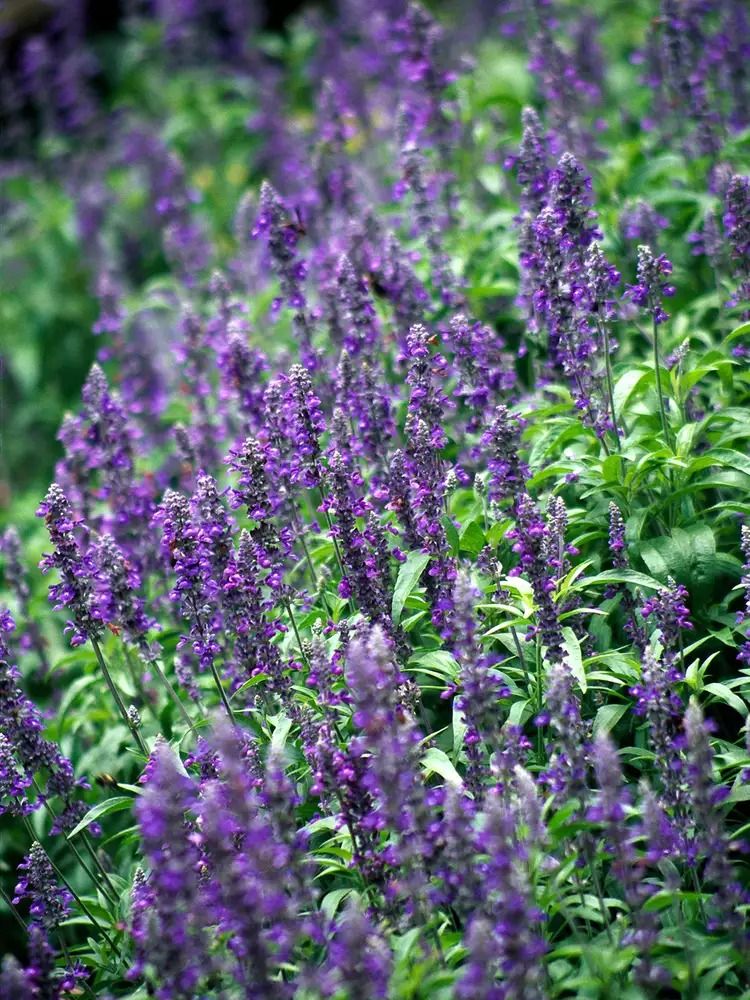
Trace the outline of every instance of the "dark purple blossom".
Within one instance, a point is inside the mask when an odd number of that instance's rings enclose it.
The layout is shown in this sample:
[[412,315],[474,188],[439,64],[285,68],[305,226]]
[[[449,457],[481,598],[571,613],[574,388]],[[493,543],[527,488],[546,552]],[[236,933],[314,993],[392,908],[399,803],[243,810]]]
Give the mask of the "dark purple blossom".
[[[43,737],[44,726],[41,714],[34,703],[24,694],[20,686],[20,674],[16,666],[10,662],[10,654],[4,636],[0,635],[0,734],[11,749],[18,767],[7,754],[3,753],[3,798],[13,794],[14,800],[1,802],[0,811],[18,811],[22,813],[35,811],[57,795],[63,800],[63,810],[53,822],[52,833],[72,829],[86,811],[85,803],[76,798],[78,787],[87,787],[83,781],[76,781],[71,762],[61,751],[58,745]],[[19,801],[16,796],[31,785],[36,776],[41,783],[41,792],[33,801]]]
[[39,565],[43,573],[56,568],[62,581],[49,587],[49,598],[56,610],[66,608],[72,616],[64,630],[71,633],[71,646],[83,645],[90,638],[96,639],[101,635],[103,624],[95,603],[94,588],[96,569],[92,556],[81,549],[75,533],[82,522],[73,512],[65,494],[57,483],[53,483],[36,513],[45,520],[53,551],[44,555]]
[[336,377],[336,406],[340,409],[344,424],[337,439],[337,446],[342,453],[345,448],[355,455],[362,455],[377,463],[381,467],[385,465],[385,454],[389,443],[396,433],[389,396],[389,389],[377,362],[364,359],[353,360],[344,349],[340,355]]
[[489,326],[478,321],[472,321],[462,312],[452,318],[444,335],[445,348],[456,370],[457,384],[453,394],[469,410],[466,428],[469,433],[481,427],[483,414],[492,403],[515,387],[516,375],[512,359],[504,350],[505,344],[501,336]]
[[551,164],[550,145],[537,112],[533,108],[527,107],[522,110],[522,137],[517,156],[507,164],[515,168],[516,177],[521,190],[520,208],[522,213],[528,213],[533,216],[537,215],[545,205],[549,189]]
[[[744,590],[744,605],[742,610],[737,613],[737,625],[741,624],[750,619],[750,526],[742,524],[740,546],[744,558],[743,567],[743,575],[741,580]],[[750,627],[745,632],[745,641],[740,648],[737,658],[742,662],[750,663]]]
[[135,886],[133,909],[136,931],[136,961],[130,972],[130,978],[138,979],[153,970],[158,983],[154,994],[161,1000],[177,1000],[194,996],[205,976],[209,976],[216,966],[209,950],[207,929],[213,923],[203,901],[200,873],[203,867],[202,855],[188,814],[196,807],[197,791],[192,781],[183,773],[173,750],[163,741],[154,747],[143,794],[137,797],[136,811],[145,861],[150,868],[147,886],[141,877]]
[[743,305],[746,311],[750,308],[750,262],[750,177],[734,174],[726,188],[724,207],[723,223],[730,252],[733,273],[738,283],[737,288],[728,305]]
[[669,317],[662,305],[662,298],[674,296],[675,287],[663,279],[672,274],[672,264],[663,253],[656,258],[648,245],[639,245],[637,253],[637,283],[628,287],[625,295],[637,305],[646,309],[651,316],[654,324],[658,325],[666,321]]
[[375,1000],[387,997],[392,964],[392,958],[386,941],[369,916],[357,903],[353,902],[347,906],[329,946],[328,966],[326,970],[327,981],[325,996],[338,996],[342,988],[351,996],[368,996]]
[[13,752],[13,746],[4,734],[0,731],[0,814],[7,812],[12,814],[21,815],[31,810],[33,806],[25,801],[26,790],[32,785],[32,778],[21,772]]
[[418,748],[421,737],[409,709],[398,698],[400,677],[393,660],[393,651],[384,632],[377,624],[361,638],[353,639],[348,648],[346,675],[353,702],[353,721],[360,734],[350,744],[350,753],[360,747],[371,755],[365,786],[377,803],[376,819],[379,829],[392,831],[396,838],[389,846],[388,858],[401,867],[399,882],[415,904],[425,891],[424,858],[425,794],[418,768]]
[[[204,784],[200,806],[201,841],[205,856],[206,879],[202,890],[208,910],[206,922],[230,934],[230,949],[237,962],[235,976],[249,994],[255,993],[271,998],[291,996],[290,988],[277,976],[278,964],[290,961],[298,938],[307,928],[298,914],[307,901],[299,898],[299,875],[304,869],[301,856],[303,844],[296,832],[287,839],[282,829],[274,824],[275,808],[267,808],[276,778],[270,773],[275,765],[271,759],[265,783],[259,791],[245,761],[240,740],[227,723],[217,729],[213,741],[220,758],[220,778]],[[295,826],[287,789],[283,827]]]
[[[174,584],[169,595],[181,614],[190,624],[189,636],[181,636],[178,648],[183,650],[188,644],[202,671],[210,670],[221,649],[212,628],[212,609],[210,603],[213,582],[206,575],[199,527],[193,521],[190,503],[186,497],[172,490],[167,490],[154,518],[155,524],[161,525],[161,549],[174,575]],[[192,663],[183,655],[177,665],[179,678],[193,698],[198,698],[192,674]]]
[[623,211],[620,217],[620,224],[624,238],[638,245],[645,244],[651,247],[658,247],[662,232],[669,227],[669,219],[659,214],[655,208],[647,202],[640,200],[634,206]]
[[259,560],[260,548],[248,531],[242,530],[237,550],[232,552],[224,570],[221,588],[221,601],[226,629],[233,638],[234,644],[233,654],[237,678],[243,681],[258,675],[267,675],[267,689],[282,699],[289,698],[289,685],[279,648],[273,641],[283,626],[269,614],[269,602],[263,592],[263,583],[279,589],[272,571],[267,575]]
[[687,604],[688,593],[685,587],[669,579],[668,584],[646,600],[640,610],[644,619],[652,618],[659,630],[661,642],[664,648],[664,661],[671,668],[682,649],[682,631],[694,629]]
[[265,385],[265,373],[268,367],[268,361],[263,353],[250,345],[246,325],[238,319],[233,319],[227,324],[225,336],[217,348],[217,365],[220,375],[220,395],[225,402],[233,402],[237,410],[242,433],[257,433],[262,422],[263,404],[263,392]]
[[555,735],[549,766],[543,777],[561,804],[569,797],[573,797],[583,804],[588,796],[588,779],[591,751],[588,726],[582,717],[580,701],[573,688],[573,678],[567,663],[556,663],[551,670],[545,700],[545,711],[548,715],[551,728]]
[[298,243],[304,228],[284,204],[277,192],[268,181],[264,181],[260,191],[258,216],[252,234],[254,238],[263,238],[267,245],[273,270],[280,283],[281,297],[274,302],[274,311],[278,312],[285,303],[292,311],[294,331],[299,343],[303,363],[312,369],[316,367],[315,355],[312,345],[313,323],[304,291],[308,265],[298,252]]
[[[556,607],[552,596],[557,585],[545,555],[545,547],[549,541],[549,531],[534,502],[528,494],[521,493],[515,507],[516,524],[506,536],[513,541],[513,551],[519,555],[519,563],[513,572],[517,575],[524,575],[531,584],[536,605],[537,627],[542,644],[546,649],[546,657],[550,663],[560,663],[564,656],[562,632]],[[532,637],[536,633],[533,629],[526,638]]]
[[60,968],[57,964],[57,955],[50,942],[46,931],[36,923],[32,923],[29,928],[28,953],[28,965],[22,969],[5,960],[0,978],[0,997],[4,1000],[24,1000],[28,997],[43,1000],[63,1000],[76,991],[81,990],[81,981],[86,979],[89,973],[85,966],[77,962],[70,966]]
[[147,659],[153,655],[145,634],[157,624],[145,613],[143,600],[139,593],[141,586],[141,577],[136,569],[126,558],[112,536],[104,534],[92,547],[97,570],[95,586],[97,614],[104,624],[122,630],[125,640],[137,646]]
[[682,712],[683,704],[675,686],[682,678],[673,661],[658,660],[647,647],[643,653],[641,683],[631,688],[630,693],[636,698],[635,713],[646,717],[649,725],[649,735],[650,745],[655,755],[656,768],[661,780],[663,802],[673,808],[680,807],[684,800],[682,781],[683,762],[678,725]]
[[359,493],[364,481],[356,470],[348,469],[339,452],[334,452],[329,459],[326,483],[326,499],[321,508],[333,519],[331,532],[337,544],[345,574],[339,589],[341,596],[354,596],[363,611],[372,622],[379,621],[389,630],[390,593],[391,589],[387,553],[384,562],[373,548],[367,531],[359,529],[357,520],[370,514],[369,506]]
[[475,836],[481,889],[480,903],[469,926],[467,936],[468,957],[464,973],[458,981],[456,995],[463,1000],[482,998],[486,1000],[539,1000],[543,997],[540,959],[547,949],[538,927],[543,916],[534,903],[527,867],[527,849],[517,838],[517,813],[498,795],[491,796],[483,813]]
[[46,673],[48,668],[46,641],[37,622],[32,613],[30,605],[31,592],[22,558],[21,542],[17,530],[10,525],[0,537],[0,551],[5,557],[4,574],[7,585],[14,594],[23,629],[20,639],[20,647],[24,650],[33,650],[38,657],[42,673]]
[[457,280],[451,269],[450,260],[443,246],[443,235],[437,217],[435,204],[426,174],[426,165],[424,152],[410,140],[402,149],[401,156],[403,183],[405,188],[412,193],[412,208],[415,232],[423,239],[429,251],[433,286],[439,293],[442,303],[446,305],[454,305],[458,303]]
[[322,470],[320,462],[321,453],[320,436],[326,428],[320,401],[314,390],[309,371],[301,365],[293,365],[281,383],[282,389],[281,409],[278,415],[287,450],[287,462],[286,471],[291,482],[311,489],[320,484]]
[[658,920],[654,912],[645,909],[644,905],[653,890],[642,877],[634,842],[637,832],[645,833],[649,846],[651,841],[645,820],[640,831],[628,825],[630,796],[624,784],[622,771],[617,751],[609,736],[601,733],[595,737],[592,749],[593,764],[599,791],[593,805],[588,810],[586,818],[601,825],[604,834],[606,848],[611,858],[611,872],[623,888],[625,899],[631,910],[634,925],[623,940],[635,946],[639,956],[635,971],[636,978],[641,982],[649,980],[654,972],[650,953],[658,939]]
[[507,406],[501,404],[495,408],[492,420],[481,438],[481,445],[487,454],[486,463],[489,470],[489,499],[496,501],[512,501],[513,506],[528,477],[528,469],[519,457],[520,435],[524,425],[521,419],[509,412]]
[[41,844],[35,842],[18,868],[19,873],[22,873],[16,886],[13,901],[16,905],[25,901],[30,903],[30,919],[48,931],[57,927],[68,916],[73,897],[67,889],[58,885],[57,877],[49,858]]
[[219,451],[217,447],[218,431],[212,396],[212,383],[211,376],[213,361],[211,356],[209,332],[207,326],[193,309],[184,308],[179,325],[180,338],[176,346],[177,360],[181,362],[179,390],[188,402],[190,410],[190,421],[186,429],[186,435],[197,461],[198,468],[204,470],[214,470],[219,462]]
[[573,55],[565,50],[553,36],[554,18],[539,5],[532,35],[529,40],[530,59],[529,66],[545,104],[546,115],[552,131],[564,148],[571,149],[578,155],[589,158],[599,155],[588,121],[591,107],[599,103],[601,96],[598,84],[589,77],[581,73]]
[[342,255],[337,268],[338,285],[344,328],[343,346],[354,359],[360,355],[371,356],[376,348],[381,337],[376,313],[365,282],[355,271],[351,261],[346,255]]
[[684,722],[686,739],[687,779],[690,810],[693,823],[693,836],[688,847],[688,856],[695,860],[702,856],[706,861],[702,878],[712,886],[711,907],[715,914],[709,921],[709,928],[727,931],[744,938],[745,923],[739,907],[748,902],[748,894],[740,882],[729,857],[731,845],[718,807],[728,794],[728,789],[717,783],[713,773],[713,753],[709,738],[710,724],[704,720],[702,710],[692,701],[686,710]]
[[478,637],[474,608],[480,597],[465,573],[459,573],[454,584],[452,608],[444,634],[448,638],[459,666],[459,688],[457,702],[466,723],[465,745],[468,761],[466,781],[477,802],[481,802],[482,796],[483,775],[486,770],[485,745],[491,754],[498,747],[500,724],[500,703],[510,692],[504,680],[493,668],[496,657],[482,649]]

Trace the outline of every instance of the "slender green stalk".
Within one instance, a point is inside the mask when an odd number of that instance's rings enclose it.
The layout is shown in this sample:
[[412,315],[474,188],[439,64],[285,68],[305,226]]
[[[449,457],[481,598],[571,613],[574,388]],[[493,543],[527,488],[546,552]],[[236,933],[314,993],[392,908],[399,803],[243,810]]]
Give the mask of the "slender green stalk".
[[13,903],[12,900],[0,885],[0,896],[4,901],[8,907],[12,915],[25,934],[27,931],[26,924],[18,912],[16,907]]
[[227,695],[217,670],[215,662],[211,661],[211,671],[214,682],[225,710],[233,726],[236,721]]
[[519,637],[515,626],[511,626],[510,630],[520,665],[523,669],[525,665],[525,661]]
[[600,322],[599,326],[602,336],[604,348],[606,381],[613,430],[615,435],[617,451],[621,451],[621,439],[616,416],[614,396],[612,367],[611,366],[609,333],[608,324]]
[[[210,669],[215,686],[225,710],[232,724],[235,724],[235,718],[228,698],[217,670],[215,663],[212,658]],[[194,618],[202,637],[205,639],[205,628],[203,624],[202,619],[195,602],[194,598],[190,598],[191,608]]]
[[588,847],[586,852],[592,879],[599,906],[608,940],[613,947],[615,943],[610,924],[609,915],[605,903],[601,883],[593,855],[593,851]]
[[653,320],[653,356],[654,360],[656,384],[660,416],[665,442],[671,446],[671,437],[666,413],[666,409],[663,391],[661,382],[659,353],[658,342],[658,329],[655,317]]
[[[537,711],[539,715],[542,711],[543,705],[543,668],[541,652],[541,644],[537,637],[536,644],[536,675],[537,697]],[[543,740],[541,727],[537,727],[537,753],[541,761],[543,751]]]
[[[103,890],[112,903],[117,903],[119,899],[118,893],[111,881],[108,874],[100,862],[88,838],[87,832],[83,831],[83,842],[95,865],[98,869],[108,888]],[[78,850],[77,846],[64,830],[63,835],[67,843],[71,848],[79,863],[94,885],[98,884],[95,876]],[[44,798],[44,806],[54,823],[58,817],[51,805]],[[33,785],[39,797],[43,798],[42,790],[34,777]]]
[[283,604],[288,614],[299,650],[301,656],[305,664],[309,669],[309,662],[303,646],[302,641],[296,622],[290,602],[287,598],[283,598]]
[[134,739],[144,756],[148,757],[149,753],[148,749],[141,735],[130,719],[121,696],[111,676],[110,672],[104,659],[98,641],[92,636],[91,641],[97,660],[106,682],[126,726],[130,731]]
[[163,669],[157,660],[153,660],[153,666],[162,684],[181,716],[183,720],[193,734],[197,736],[197,732],[193,722],[177,692],[167,677]]
[[133,660],[130,650],[124,641],[121,646],[124,659],[126,664],[136,693],[147,708],[157,726],[160,726],[160,720],[155,707],[145,693],[140,679],[138,675],[137,667]]

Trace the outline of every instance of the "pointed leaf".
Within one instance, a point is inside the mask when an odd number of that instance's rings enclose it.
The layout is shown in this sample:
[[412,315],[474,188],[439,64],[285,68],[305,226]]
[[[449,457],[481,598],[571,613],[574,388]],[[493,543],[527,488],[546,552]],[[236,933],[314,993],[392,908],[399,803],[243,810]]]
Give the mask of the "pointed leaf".
[[578,680],[582,693],[586,693],[587,689],[587,683],[586,676],[583,664],[580,643],[572,628],[563,626],[562,631],[564,639],[563,643],[567,656],[567,662],[574,677]]
[[445,781],[457,787],[462,785],[463,781],[445,752],[435,747],[431,747],[427,751],[422,759],[421,764],[427,774],[436,773],[445,779]]
[[81,820],[67,836],[71,838],[76,835],[92,823],[111,813],[122,811],[131,808],[134,800],[131,796],[117,796],[99,803],[90,809]]
[[411,552],[404,563],[400,567],[392,599],[392,618],[394,625],[398,625],[405,602],[417,584],[422,573],[431,559],[428,554],[420,552]]

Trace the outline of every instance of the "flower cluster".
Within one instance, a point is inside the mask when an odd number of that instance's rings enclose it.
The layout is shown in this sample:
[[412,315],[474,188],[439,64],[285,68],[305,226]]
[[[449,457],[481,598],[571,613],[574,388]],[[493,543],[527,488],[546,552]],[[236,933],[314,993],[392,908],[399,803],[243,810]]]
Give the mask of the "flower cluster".
[[[457,3],[433,16],[416,0],[342,0],[324,17],[312,9],[275,34],[276,10],[236,0],[127,0],[104,47],[113,64],[94,70],[84,0],[69,0],[11,42],[0,88],[0,207],[8,220],[1,313],[19,333],[2,346],[12,430],[3,437],[0,497],[20,520],[0,541],[9,610],[0,609],[0,803],[3,897],[26,937],[0,971],[0,1000],[92,996],[173,1000],[348,1000],[433,996],[466,1000],[541,1000],[549,996],[741,996],[747,977],[747,872],[741,856],[750,760],[742,729],[750,687],[750,528],[730,528],[747,510],[747,327],[729,325],[748,306],[750,210],[741,156],[750,90],[750,20],[740,0],[661,0],[658,13],[606,0],[590,11],[556,0]],[[37,470],[15,457],[55,410],[65,402],[53,483],[30,521],[23,491]],[[93,325],[96,360],[69,348],[82,318]],[[24,563],[49,534],[39,575]]]

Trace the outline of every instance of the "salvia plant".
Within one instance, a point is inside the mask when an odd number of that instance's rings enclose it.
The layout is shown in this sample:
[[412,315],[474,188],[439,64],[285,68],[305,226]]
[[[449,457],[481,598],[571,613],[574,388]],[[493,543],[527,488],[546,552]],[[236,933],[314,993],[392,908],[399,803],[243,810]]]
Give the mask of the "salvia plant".
[[750,12],[743,0],[441,3],[347,1],[307,10],[274,35],[251,0],[123,2],[117,35],[93,35],[83,0],[50,1],[44,16],[12,40],[0,82],[3,421],[0,658],[0,999],[537,1000],[544,998],[750,998],[750,50]]

